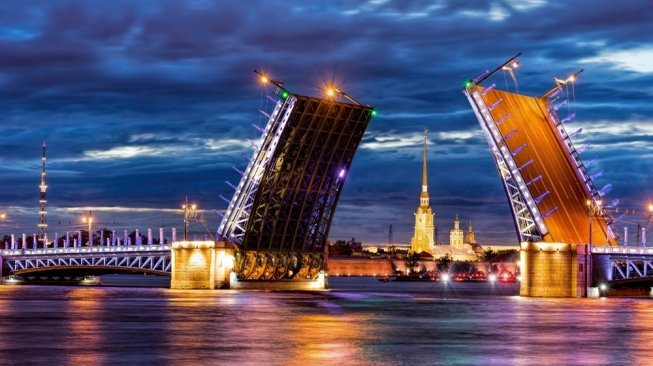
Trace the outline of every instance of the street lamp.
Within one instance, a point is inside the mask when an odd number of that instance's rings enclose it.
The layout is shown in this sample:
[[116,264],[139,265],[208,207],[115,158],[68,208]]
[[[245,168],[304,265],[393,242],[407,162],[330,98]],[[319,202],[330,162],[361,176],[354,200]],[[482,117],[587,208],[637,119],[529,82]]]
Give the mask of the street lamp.
[[586,202],[588,209],[589,232],[589,244],[591,247],[592,243],[592,225],[593,217],[601,212],[602,203],[603,203],[601,199],[594,201],[592,199],[588,199]]
[[188,224],[190,220],[190,219],[194,219],[197,215],[197,206],[194,202],[189,204],[187,198],[186,198],[184,203],[182,204],[182,208],[184,211],[184,241],[188,241]]
[[88,216],[83,217],[82,220],[83,223],[88,224],[88,232],[89,240],[88,245],[91,246],[93,245],[93,241],[92,228],[93,219],[91,211],[89,211]]

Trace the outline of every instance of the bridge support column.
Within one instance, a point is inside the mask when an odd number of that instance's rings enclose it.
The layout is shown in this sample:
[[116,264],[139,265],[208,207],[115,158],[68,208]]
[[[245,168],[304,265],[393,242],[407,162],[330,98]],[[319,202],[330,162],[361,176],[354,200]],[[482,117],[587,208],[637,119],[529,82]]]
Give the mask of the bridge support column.
[[597,286],[603,283],[607,283],[612,281],[612,267],[609,255],[592,255],[592,282],[591,286]]
[[521,264],[521,276],[520,295],[531,297],[586,297],[586,271],[587,266],[585,260],[586,256],[583,250],[578,250],[575,245],[561,243],[525,242],[521,244],[520,256]]
[[229,275],[233,267],[233,249],[226,246],[224,242],[206,241],[182,241],[172,243],[171,254],[171,288],[176,289],[204,289],[229,288]]

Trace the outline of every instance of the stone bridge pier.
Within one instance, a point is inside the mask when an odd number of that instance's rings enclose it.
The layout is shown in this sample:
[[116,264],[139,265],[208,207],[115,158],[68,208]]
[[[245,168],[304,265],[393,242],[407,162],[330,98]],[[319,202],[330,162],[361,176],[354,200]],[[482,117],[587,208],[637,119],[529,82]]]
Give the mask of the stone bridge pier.
[[523,242],[521,246],[520,254],[521,268],[521,276],[520,295],[530,297],[586,297],[588,289],[591,285],[591,275],[588,271],[587,263],[591,262],[591,254],[587,245],[575,245],[560,243],[532,242]]

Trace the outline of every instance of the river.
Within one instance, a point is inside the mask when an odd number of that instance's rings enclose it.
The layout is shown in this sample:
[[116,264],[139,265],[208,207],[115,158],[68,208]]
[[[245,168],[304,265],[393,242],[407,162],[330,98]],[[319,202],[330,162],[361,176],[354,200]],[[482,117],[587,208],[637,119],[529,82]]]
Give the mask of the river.
[[171,290],[159,287],[124,287],[119,277],[114,277],[112,286],[86,287],[76,286],[0,286],[0,364],[5,365],[214,365],[437,365],[465,365],[488,364],[504,365],[613,364],[643,365],[653,363],[653,299],[537,299],[516,297],[518,285],[479,283],[383,283],[371,278],[330,278],[331,290],[311,293],[283,292]]

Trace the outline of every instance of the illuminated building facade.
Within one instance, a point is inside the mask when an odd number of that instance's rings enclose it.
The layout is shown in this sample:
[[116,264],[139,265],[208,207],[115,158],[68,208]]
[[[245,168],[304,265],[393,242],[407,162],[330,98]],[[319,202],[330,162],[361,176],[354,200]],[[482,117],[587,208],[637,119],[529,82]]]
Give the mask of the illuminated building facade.
[[420,204],[414,213],[415,219],[414,235],[411,240],[411,251],[418,253],[425,252],[432,253],[434,245],[434,224],[435,218],[429,203],[428,185],[427,178],[427,152],[426,148],[427,140],[427,134],[428,130],[425,129],[424,134],[422,184],[420,198]]

